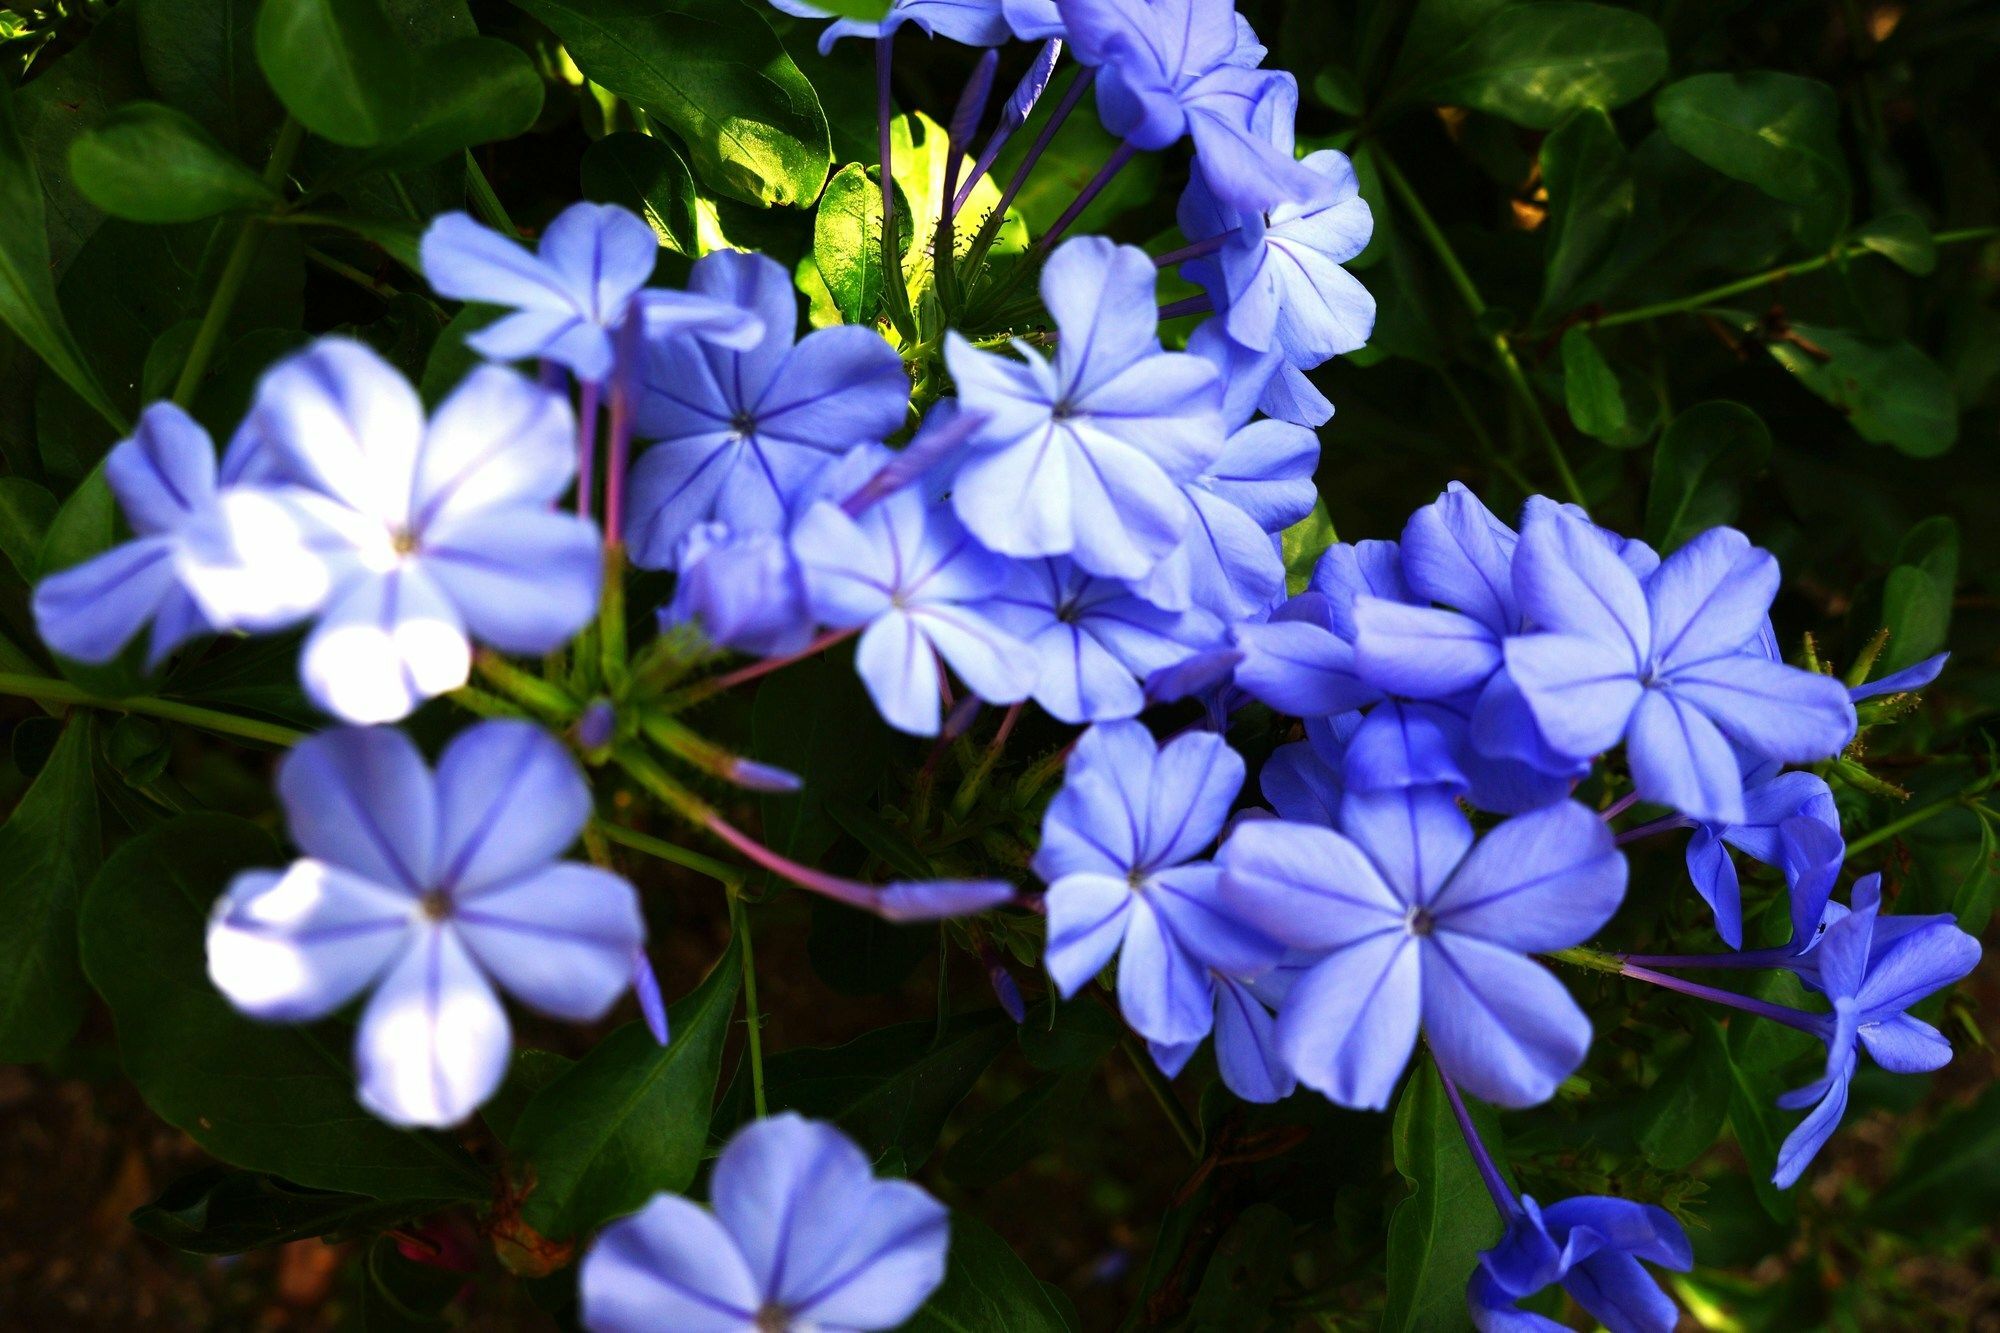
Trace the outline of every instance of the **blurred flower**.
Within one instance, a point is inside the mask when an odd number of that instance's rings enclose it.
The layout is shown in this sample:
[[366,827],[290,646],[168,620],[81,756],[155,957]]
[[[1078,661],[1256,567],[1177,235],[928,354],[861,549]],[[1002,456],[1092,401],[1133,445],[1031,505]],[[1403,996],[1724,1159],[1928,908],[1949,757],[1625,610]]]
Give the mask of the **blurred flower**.
[[1480,1333],[1562,1333],[1569,1325],[1517,1307],[1517,1303],[1559,1283],[1589,1315],[1620,1333],[1671,1333],[1680,1320],[1676,1306],[1641,1265],[1642,1260],[1677,1272],[1693,1268],[1693,1249],[1678,1221],[1661,1208],[1606,1196],[1574,1197],[1541,1209],[1532,1197],[1523,1196],[1499,1244],[1482,1253],[1468,1291],[1469,1314]]

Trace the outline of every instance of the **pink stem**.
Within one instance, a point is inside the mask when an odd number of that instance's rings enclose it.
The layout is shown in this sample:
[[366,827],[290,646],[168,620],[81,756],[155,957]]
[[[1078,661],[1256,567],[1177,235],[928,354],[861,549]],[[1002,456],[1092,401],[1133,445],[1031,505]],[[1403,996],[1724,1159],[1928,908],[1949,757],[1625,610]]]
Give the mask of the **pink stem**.
[[717,693],[758,678],[815,654],[854,635],[857,631],[851,628],[824,632],[799,652],[786,656],[766,659],[711,679],[703,684],[704,694]]
[[601,385],[596,380],[584,380],[580,385],[577,425],[577,473],[576,512],[580,517],[590,518],[595,490],[595,458]]

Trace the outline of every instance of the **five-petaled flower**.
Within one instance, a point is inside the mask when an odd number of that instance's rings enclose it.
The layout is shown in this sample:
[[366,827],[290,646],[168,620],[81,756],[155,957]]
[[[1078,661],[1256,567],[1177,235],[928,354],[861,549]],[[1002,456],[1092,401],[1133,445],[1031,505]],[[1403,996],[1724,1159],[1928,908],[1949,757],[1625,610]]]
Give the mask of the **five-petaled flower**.
[[1559,1283],[1587,1313],[1619,1333],[1671,1333],[1680,1318],[1676,1306],[1644,1269],[1641,1261],[1679,1272],[1693,1267],[1693,1249],[1678,1221],[1661,1208],[1606,1196],[1576,1196],[1541,1208],[1532,1197],[1522,1196],[1499,1244],[1481,1254],[1468,1290],[1469,1313],[1479,1333],[1563,1333],[1569,1326],[1519,1307],[1517,1303]]
[[497,1089],[508,1068],[512,1032],[496,988],[545,1013],[575,1022],[595,1022],[627,988],[645,931],[636,894],[623,878],[593,866],[556,859],[575,841],[590,813],[590,792],[574,761],[553,737],[527,722],[493,719],[459,733],[431,772],[412,741],[394,728],[342,728],[302,741],[279,768],[278,788],[301,859],[284,871],[249,871],[238,876],[215,906],[207,941],[209,975],[233,1004],[254,1017],[282,1022],[320,1019],[371,990],[354,1040],[360,1099],[374,1114],[401,1125],[448,1126],[463,1120]]
[[579,1282],[583,1324],[594,1333],[808,1333],[812,1330],[880,1331],[902,1325],[943,1281],[950,1226],[947,1210],[913,1182],[876,1179],[861,1149],[830,1125],[782,1113],[746,1126],[724,1147],[710,1178],[708,1210],[677,1195],[658,1194],[642,1210],[605,1228],[582,1261]]

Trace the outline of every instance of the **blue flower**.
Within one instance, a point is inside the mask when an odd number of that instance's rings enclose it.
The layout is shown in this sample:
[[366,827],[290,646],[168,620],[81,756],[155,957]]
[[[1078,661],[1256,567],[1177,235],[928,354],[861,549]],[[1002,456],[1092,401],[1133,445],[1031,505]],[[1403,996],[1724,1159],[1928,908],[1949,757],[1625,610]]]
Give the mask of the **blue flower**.
[[1097,105],[1104,127],[1140,150],[1155,151],[1192,136],[1198,161],[1216,194],[1238,208],[1262,210],[1286,200],[1306,204],[1325,196],[1325,181],[1278,146],[1273,126],[1288,123],[1296,116],[1297,88],[1289,74],[1255,68],[1266,54],[1228,0],[1057,0],[1072,48],[1083,65],[1098,68]]
[[1559,510],[1531,512],[1513,564],[1515,594],[1527,619],[1543,631],[1506,640],[1505,661],[1544,739],[1559,752],[1582,760],[1623,740],[1639,795],[1705,821],[1739,823],[1744,819],[1743,769],[1733,745],[1761,759],[1810,762],[1838,753],[1855,731],[1855,710],[1840,682],[1769,660],[1754,645],[1780,581],[1776,561],[1733,529],[1714,529],[1692,540],[1641,581],[1587,523]]
[[1341,805],[1341,830],[1276,820],[1240,822],[1221,851],[1224,903],[1244,921],[1317,960],[1293,985],[1279,1013],[1278,1047],[1299,1080],[1345,1106],[1386,1107],[1422,1028],[1444,1074],[1485,1100],[1511,1108],[1541,1103],[1581,1061],[1590,1040],[1590,1023],[1559,982],[1525,955],[1577,945],[1610,918],[1623,896],[1627,868],[1602,820],[1580,805],[1567,801],[1503,822],[1475,843],[1472,827],[1447,793],[1433,786],[1393,792],[1346,794]]
[[1189,350],[1214,362],[1225,384],[1224,421],[1230,433],[1217,459],[1182,487],[1195,516],[1181,542],[1134,589],[1163,607],[1200,606],[1228,622],[1253,617],[1270,609],[1285,593],[1284,566],[1276,534],[1307,516],[1317,498],[1312,479],[1319,457],[1318,437],[1305,427],[1277,420],[1252,420],[1261,388],[1272,371],[1271,357],[1248,362],[1212,322],[1196,332]]
[[1372,595],[1406,602],[1415,599],[1404,578],[1400,552],[1395,542],[1338,543],[1320,556],[1308,590],[1279,607],[1266,622],[1237,625],[1231,635],[1245,656],[1236,673],[1237,686],[1274,709],[1298,717],[1326,716],[1365,707],[1382,699],[1382,691],[1357,675],[1354,645],[1357,633],[1354,609],[1358,597]]
[[804,650],[812,639],[814,624],[801,567],[790,543],[782,534],[762,531],[736,532],[721,523],[701,523],[684,537],[674,559],[679,570],[673,597],[660,613],[661,626],[695,623],[713,645],[758,656],[785,656]]
[[305,689],[317,704],[348,722],[390,722],[467,680],[473,638],[507,653],[541,654],[559,647],[591,619],[596,607],[602,560],[593,524],[550,507],[574,476],[574,418],[566,399],[510,371],[490,366],[475,369],[426,422],[423,405],[407,380],[376,353],[358,342],[328,337],[271,368],[259,385],[244,431],[258,436],[260,489],[231,497],[221,527],[227,538],[185,574],[189,589],[213,623],[265,628],[317,615],[300,663]]
[[853,517],[832,503],[818,503],[797,522],[790,538],[801,565],[813,618],[834,629],[864,628],[856,651],[856,668],[883,718],[898,729],[918,735],[936,735],[940,725],[939,658],[978,696],[990,703],[1014,703],[1029,695],[1038,665],[1029,648],[1000,627],[992,616],[993,602],[1008,580],[1010,563],[979,546],[942,501],[929,500],[917,488],[905,488]]
[[656,441],[632,469],[626,516],[633,562],[648,568],[671,568],[679,542],[696,524],[714,518],[739,531],[779,531],[802,507],[806,489],[821,470],[857,445],[880,442],[904,425],[910,386],[897,351],[870,327],[848,326],[818,330],[797,338],[797,296],[787,270],[766,256],[720,250],[695,262],[689,290],[757,314],[764,336],[758,344],[739,351],[681,336],[649,341],[644,382],[635,422],[638,435]]
[[950,1221],[946,1209],[920,1187],[904,1180],[876,1180],[862,1150],[834,1127],[787,1113],[756,1121],[736,1133],[717,1160],[710,1181],[708,1210],[675,1195],[657,1194],[643,1209],[604,1228],[582,1261],[578,1282],[583,1325],[594,1333],[772,1333],[785,1330],[884,1330],[903,1325],[944,1280]]
[[1055,250],[1041,276],[1041,292],[1061,336],[1053,365],[1025,346],[1020,360],[978,350],[954,331],[945,352],[962,404],[988,418],[973,435],[952,483],[952,504],[968,528],[991,550],[1018,557],[1070,554],[1093,574],[1138,579],[1176,548],[1194,516],[1181,487],[1214,462],[1228,434],[1221,415],[1222,387],[1213,366],[1197,356],[1162,351],[1157,335],[1154,264],[1142,251],[1089,236],[1066,242]]
[[[1686,848],[1686,863],[1693,884],[1714,913],[1719,936],[1734,950],[1742,946],[1742,917],[1739,879],[1728,849],[1733,848],[1764,864],[1785,868],[1794,888],[1794,947],[1803,949],[1815,938],[1821,912],[1844,854],[1837,809],[1830,789],[1823,780],[1808,772],[1778,772],[1775,765],[1764,765],[1752,773],[1744,792],[1744,818],[1734,823],[1701,822]],[[1796,823],[1798,819],[1817,826],[1818,832]]]
[[[892,0],[886,16],[879,20],[839,19],[822,31],[817,48],[824,56],[838,40],[849,36],[873,39],[890,36],[904,24],[912,24],[931,38],[940,36],[964,45],[989,47],[1001,45],[1017,34],[1011,28],[1001,0]],[[786,14],[807,19],[826,19],[826,8],[806,0],[771,0],[773,7]]]
[[1469,1313],[1479,1333],[1564,1333],[1568,1326],[1547,1317],[1517,1308],[1517,1303],[1558,1282],[1585,1311],[1616,1333],[1672,1333],[1680,1318],[1676,1306],[1642,1267],[1642,1261],[1675,1271],[1686,1271],[1693,1267],[1693,1250],[1680,1224],[1663,1209],[1612,1197],[1586,1196],[1562,1200],[1544,1209],[1524,1195],[1499,1244],[1482,1253],[1468,1290]]
[[1214,733],[1189,732],[1160,747],[1137,721],[1095,725],[1075,744],[1063,785],[1045,813],[1034,870],[1048,884],[1046,965],[1061,994],[1071,997],[1118,955],[1117,986],[1122,1013],[1136,1032],[1169,1047],[1201,1040],[1214,1022],[1211,971],[1238,978],[1253,976],[1277,961],[1277,946],[1233,917],[1218,899],[1221,867],[1196,858],[1216,839],[1245,776],[1243,760]]
[[1215,616],[1198,608],[1170,612],[1139,596],[1123,581],[1095,577],[1065,558],[1016,562],[1007,583],[986,608],[991,622],[1028,647],[1033,663],[1030,695],[1050,713],[1066,723],[1099,722],[1136,716],[1148,702],[1142,681],[1221,641],[1223,626]]
[[1884,677],[1849,689],[1850,698],[1857,703],[1870,698],[1921,689],[1935,681],[1942,672],[1950,657],[1950,653],[1940,653]]
[[409,739],[396,730],[344,728],[311,737],[285,757],[277,783],[293,840],[306,856],[284,872],[250,871],[238,876],[215,906],[207,936],[209,976],[234,1005],[258,1019],[295,1022],[319,1019],[371,991],[354,1040],[361,1102],[397,1125],[446,1126],[464,1119],[497,1089],[508,1068],[512,1034],[496,988],[553,1017],[595,1022],[627,988],[644,930],[636,893],[622,878],[593,866],[556,859],[575,841],[591,811],[590,792],[573,760],[555,739],[525,721],[481,722],[453,739],[432,774]]
[[493,360],[544,359],[567,367],[583,380],[604,381],[617,362],[614,334],[623,327],[637,301],[647,333],[656,337],[676,330],[738,347],[753,345],[764,334],[754,315],[736,306],[689,293],[644,290],[657,260],[658,242],[653,230],[635,214],[616,206],[578,202],[556,217],[543,233],[537,254],[460,212],[441,215],[432,222],[420,242],[425,276],[440,296],[512,308],[515,312],[465,339],[469,348]]
[[219,474],[210,436],[178,406],[163,401],[146,408],[133,435],[112,448],[104,463],[105,478],[128,520],[135,539],[41,580],[34,593],[33,610],[40,635],[54,652],[80,662],[101,663],[112,660],[149,622],[152,626],[147,655],[148,667],[156,666],[183,643],[215,627],[182,585],[182,570],[203,545],[206,530],[222,521],[219,487],[231,485],[248,468],[255,441],[239,436]]
[[[1347,155],[1323,149],[1304,158],[1300,165],[1328,183],[1324,196],[1306,204],[1286,201],[1268,209],[1233,209],[1216,198],[1201,164],[1194,170],[1177,212],[1181,230],[1192,242],[1219,240],[1219,250],[1184,263],[1181,275],[1209,291],[1231,337],[1251,349],[1280,351],[1288,365],[1307,370],[1366,344],[1377,313],[1373,296],[1341,266],[1362,253],[1372,232],[1372,218]],[[1280,121],[1277,147],[1288,156],[1292,150],[1292,123]]]
[[1364,721],[1359,711],[1323,718],[1307,719],[1304,724],[1306,739],[1277,746],[1259,772],[1259,788],[1266,801],[1281,819],[1295,823],[1314,823],[1337,828],[1340,806],[1345,794],[1344,770],[1347,746]]
[[[1265,1104],[1281,1101],[1295,1090],[1297,1081],[1277,1052],[1275,1017],[1265,995],[1266,983],[1279,974],[1275,971],[1247,981],[1211,972],[1216,1063],[1225,1086],[1244,1101]],[[1200,1047],[1200,1039],[1179,1043],[1149,1043],[1149,1052],[1159,1068],[1171,1078],[1177,1076]]]
[[1067,29],[1062,17],[1058,0],[1003,0],[1003,13],[1016,38],[1026,41],[1060,40],[1066,36]]
[[1828,926],[1812,952],[1813,967],[1801,971],[1833,1004],[1823,1024],[1828,1056],[1822,1077],[1778,1099],[1785,1109],[1813,1108],[1781,1145],[1773,1181],[1782,1188],[1792,1185],[1839,1125],[1857,1063],[1857,1047],[1864,1048],[1879,1067],[1897,1073],[1929,1072],[1950,1062],[1951,1045],[1934,1027],[1906,1013],[1911,1006],[1969,974],[1981,956],[1980,944],[1946,917],[1880,919],[1880,875],[1870,875],[1854,884],[1853,909]]

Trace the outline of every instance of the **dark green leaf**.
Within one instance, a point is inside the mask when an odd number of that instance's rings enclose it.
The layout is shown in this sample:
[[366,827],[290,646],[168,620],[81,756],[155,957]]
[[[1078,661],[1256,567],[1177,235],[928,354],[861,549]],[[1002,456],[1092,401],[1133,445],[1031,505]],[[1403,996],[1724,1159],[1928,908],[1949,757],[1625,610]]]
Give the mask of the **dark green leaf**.
[[1785,340],[1767,343],[1770,354],[1812,392],[1846,415],[1854,429],[1865,439],[1923,459],[1950,451],[1958,436],[1959,414],[1948,375],[1929,357],[1906,340],[1877,338],[1800,322],[1790,327],[1809,347]]
[[630,132],[608,135],[586,150],[579,170],[584,198],[597,202],[618,204],[640,215],[649,223],[664,246],[691,257],[700,254],[697,236],[696,189],[687,165],[668,143],[654,136]]
[[1645,529],[1648,540],[1662,551],[1671,551],[1702,530],[1733,521],[1741,502],[1743,482],[1767,465],[1773,444],[1764,421],[1748,408],[1732,402],[1716,401],[1698,404],[1678,414],[1662,434],[1655,450],[1647,501]]
[[562,1239],[588,1231],[612,1217],[635,1210],[656,1192],[683,1193],[692,1182],[706,1146],[723,1050],[741,980],[736,948],[727,951],[699,987],[669,1009],[670,1044],[661,1048],[643,1022],[620,1028],[528,1101],[509,1137],[510,1155],[536,1183],[523,1208],[523,1220],[547,1237]]
[[942,1168],[947,1179],[966,1188],[980,1188],[1000,1181],[1026,1165],[1048,1147],[1056,1135],[1057,1127],[1071,1119],[1088,1093],[1093,1077],[1088,1069],[1040,1076],[1019,1094],[967,1127],[943,1158]]
[[133,1211],[129,1221],[141,1232],[178,1249],[203,1255],[229,1255],[341,1231],[385,1226],[427,1210],[430,1204],[409,1201],[383,1202],[363,1195],[308,1189],[267,1174],[211,1165],[172,1183],[156,1200]]
[[513,0],[556,33],[579,68],[594,82],[642,107],[674,131],[689,148],[696,170],[710,186],[746,203],[805,205],[818,197],[831,161],[829,129],[817,96],[770,29],[763,13],[739,0]]
[[1653,104],[1661,130],[1677,145],[1721,173],[1761,189],[1773,197],[1806,209],[1828,238],[1845,220],[1852,186],[1839,139],[1839,109],[1834,90],[1817,81],[1774,71],[1697,74],[1661,89]]
[[1540,151],[1541,174],[1548,197],[1546,262],[1541,304],[1546,313],[1564,308],[1583,278],[1608,255],[1633,211],[1635,189],[1629,158],[1606,112],[1588,107],[1575,113],[1544,139]]
[[[1380,1327],[1386,1333],[1420,1330],[1457,1330],[1466,1326],[1465,1291],[1479,1252],[1497,1242],[1503,1228],[1449,1105],[1435,1064],[1424,1058],[1406,1084],[1395,1109],[1393,1136],[1395,1165],[1411,1191],[1395,1208],[1389,1223],[1387,1283],[1388,1299]],[[1497,1138],[1483,1124],[1479,1128],[1490,1150],[1496,1148]]]
[[355,1074],[341,1053],[351,1040],[350,1030],[333,1022],[309,1027],[258,1023],[239,1015],[216,990],[206,974],[204,935],[212,901],[235,873],[281,860],[268,835],[249,822],[217,813],[183,815],[128,842],[106,861],[86,893],[80,921],[84,970],[113,1013],[124,1068],[154,1111],[222,1161],[310,1186],[392,1199],[485,1199],[491,1190],[483,1172],[460,1148],[443,1137],[394,1129],[367,1112],[355,1098]]
[[255,61],[256,0],[135,0],[140,56],[148,82],[161,100],[195,118],[208,132],[247,160],[261,161],[272,140],[282,112]]
[[41,576],[41,551],[48,530],[59,508],[58,501],[45,487],[19,477],[0,477],[0,550],[22,581],[32,583]]
[[752,710],[750,755],[798,774],[805,781],[801,792],[761,797],[765,842],[788,856],[809,862],[824,854],[838,837],[839,827],[822,805],[826,795],[836,794],[867,801],[881,780],[887,756],[883,731],[844,654],[822,654],[759,683]]
[[70,145],[70,161],[75,181],[86,197],[110,215],[143,222],[166,223],[192,221],[233,210],[263,208],[279,201],[276,193],[187,115],[159,103],[135,102],[124,105]]
[[806,0],[810,4],[829,15],[871,22],[884,18],[894,0]]
[[1951,911],[1960,929],[1977,938],[1982,936],[1992,915],[1997,888],[2000,888],[2000,833],[1996,833],[1993,819],[1981,815],[1980,820],[1980,837],[1974,857],[1966,874],[1958,881],[1951,900]]
[[1548,129],[1581,107],[1615,108],[1645,93],[1667,72],[1667,53],[1661,31],[1643,15],[1605,5],[1552,1],[1498,6],[1431,62],[1432,72],[1409,90],[1423,100],[1469,106],[1529,128]]
[[1238,1333],[1242,1330],[1264,1327],[1273,1315],[1272,1305],[1285,1275],[1293,1232],[1291,1220],[1277,1208],[1261,1201],[1245,1209],[1217,1244],[1195,1296],[1187,1327],[1190,1333]]
[[[903,1175],[917,1170],[933,1151],[946,1119],[1012,1037],[1012,1025],[998,1008],[952,1019],[939,1039],[936,1023],[926,1020],[878,1029],[840,1047],[791,1050],[766,1060],[766,1096],[771,1111],[788,1110],[837,1123],[887,1172]],[[746,1078],[740,1075],[731,1097],[740,1119],[747,1118]]]
[[1323,498],[1318,498],[1309,516],[1285,529],[1281,535],[1281,551],[1285,566],[1288,591],[1295,595],[1304,590],[1320,557],[1339,540]]
[[1020,1026],[1018,1038],[1023,1055],[1034,1068],[1055,1073],[1091,1069],[1117,1046],[1121,1033],[1120,1021],[1106,1008],[1083,995],[1071,1001],[1057,1002],[1053,998],[1031,1010],[1027,1022]]
[[1068,1327],[1061,1312],[1032,1273],[995,1232],[967,1212],[953,1212],[950,1224],[951,1232],[947,1271],[943,1284],[909,1322],[901,1326],[903,1333],[1039,1333],[1065,1333]]
[[11,91],[0,85],[0,319],[78,395],[108,422],[122,426],[123,415],[115,408],[84,357],[57,303],[39,176],[16,127]]
[[93,733],[91,713],[77,712],[32,784],[0,831],[0,867],[8,925],[0,934],[0,1061],[21,1062],[42,1059],[63,1048],[80,1021],[87,990],[78,960],[77,919],[79,903],[101,856],[97,800],[92,773]]
[[1712,1023],[1696,1027],[1694,1041],[1684,1055],[1661,1075],[1646,1097],[1636,1137],[1647,1158],[1664,1170],[1682,1170],[1717,1142],[1728,1113],[1733,1082],[1729,1067],[1729,1055]]
[[1948,644],[1954,594],[1958,580],[1960,541],[1956,523],[1948,516],[1941,515],[1919,522],[1902,538],[1885,582],[1883,596],[1884,622],[1891,635],[1879,669],[1886,672],[1898,670],[1943,650]]
[[1921,219],[1907,211],[1885,214],[1856,231],[1854,239],[1912,275],[1925,276],[1934,271],[1937,261],[1937,249],[1929,229]]
[[1620,379],[1586,328],[1577,324],[1565,332],[1560,345],[1567,411],[1578,430],[1616,448],[1632,448],[1642,443],[1652,427],[1652,418],[1634,413]]
[[893,924],[875,915],[815,896],[811,904],[811,922],[807,937],[807,952],[815,975],[833,989],[845,995],[878,995],[892,993],[901,987],[918,964],[937,953],[936,928],[918,924]]
[[[1789,1086],[1773,1071],[1746,1068],[1732,1049],[1727,1067],[1731,1078],[1728,1119],[1748,1166],[1746,1170],[1759,1203],[1773,1220],[1789,1223],[1796,1210],[1791,1194],[1772,1183],[1779,1147],[1790,1127],[1780,1120],[1784,1114],[1775,1106],[1775,1098]],[[1702,1018],[1700,1024],[1714,1029],[1712,1020]]]
[[1947,1113],[1928,1131],[1907,1142],[1897,1174],[1866,1209],[1863,1218],[1869,1224],[1885,1227],[1907,1235],[1945,1237],[1987,1227],[2000,1203],[2000,1085],[1988,1084],[1975,1102]]
[[858,163],[844,166],[828,183],[815,216],[814,256],[819,272],[844,320],[851,324],[871,321],[883,290],[881,188]]

